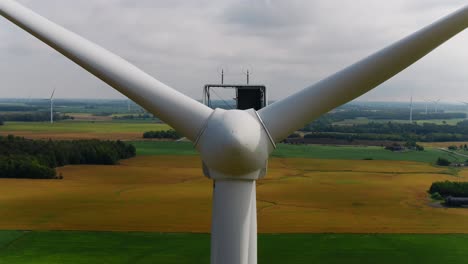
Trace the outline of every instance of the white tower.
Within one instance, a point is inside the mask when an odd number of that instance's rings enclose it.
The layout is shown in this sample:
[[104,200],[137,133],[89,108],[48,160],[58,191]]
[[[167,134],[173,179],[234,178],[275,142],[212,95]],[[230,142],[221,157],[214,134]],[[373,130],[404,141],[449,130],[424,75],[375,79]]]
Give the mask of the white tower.
[[52,93],[49,99],[50,101],[50,122],[52,125],[54,121],[53,118],[53,99],[54,99],[53,97],[55,92],[55,88],[54,88]]
[[410,102],[410,116],[409,120],[411,124],[413,121],[413,98],[411,95]]

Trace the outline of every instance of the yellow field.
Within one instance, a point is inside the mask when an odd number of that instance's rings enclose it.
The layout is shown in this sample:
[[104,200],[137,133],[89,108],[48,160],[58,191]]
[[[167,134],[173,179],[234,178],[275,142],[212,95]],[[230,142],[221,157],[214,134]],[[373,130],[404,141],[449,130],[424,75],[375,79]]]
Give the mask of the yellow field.
[[[271,158],[268,177],[258,182],[258,226],[260,232],[301,232],[418,233],[468,233],[468,209],[432,208],[425,192],[434,180],[468,180],[468,171],[461,171],[459,178],[441,173],[441,169],[421,163],[396,161],[357,161]],[[69,166],[58,169],[66,179],[60,180],[24,180],[0,179],[0,229],[14,229],[43,230],[48,229],[71,230],[153,231],[168,232],[208,232],[210,224],[212,182],[201,175],[199,156],[145,156],[123,161],[119,166]]]

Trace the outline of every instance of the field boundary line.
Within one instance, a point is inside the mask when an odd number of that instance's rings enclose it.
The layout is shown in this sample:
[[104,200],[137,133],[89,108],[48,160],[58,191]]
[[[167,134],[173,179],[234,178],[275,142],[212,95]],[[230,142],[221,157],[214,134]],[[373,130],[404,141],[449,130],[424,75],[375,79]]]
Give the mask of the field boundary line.
[[0,252],[4,250],[6,250],[12,245],[21,239],[27,234],[31,232],[29,231],[21,231],[21,234],[19,236],[12,240],[6,243],[2,246],[0,248]]

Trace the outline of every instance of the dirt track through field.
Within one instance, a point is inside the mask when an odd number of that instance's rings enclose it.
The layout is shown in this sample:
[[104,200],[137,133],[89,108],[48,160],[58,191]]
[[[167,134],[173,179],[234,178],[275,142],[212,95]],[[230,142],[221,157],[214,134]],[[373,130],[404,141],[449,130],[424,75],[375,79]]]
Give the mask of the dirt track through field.
[[[458,177],[445,174],[441,169],[417,162],[360,160],[355,161],[290,158],[272,158],[270,162],[268,176],[258,182],[258,227],[260,232],[279,233],[301,232],[378,233],[468,233],[468,209],[442,208],[431,207],[426,192],[432,182],[440,180],[468,180],[468,171],[461,171]],[[26,180],[0,179],[0,229],[146,231],[169,232],[210,232],[212,182],[201,175],[199,156],[145,156],[123,161],[119,166],[69,166],[59,169],[66,179],[60,180]]]

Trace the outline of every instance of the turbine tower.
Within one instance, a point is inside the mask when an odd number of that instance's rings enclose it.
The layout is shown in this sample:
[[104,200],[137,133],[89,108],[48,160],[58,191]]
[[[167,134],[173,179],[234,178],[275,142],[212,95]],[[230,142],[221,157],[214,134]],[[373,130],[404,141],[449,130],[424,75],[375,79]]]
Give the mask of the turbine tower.
[[53,97],[55,92],[55,88],[54,88],[51,95],[49,99],[50,101],[50,122],[52,125],[54,121],[53,118]]
[[427,116],[428,112],[428,105],[430,101],[431,103],[431,100],[427,99],[425,101],[425,113]]
[[436,99],[438,100],[434,100],[433,102],[435,106],[435,110],[434,108],[436,114],[437,112],[438,114],[438,103],[439,103],[441,99]]
[[411,95],[410,100],[410,115],[409,120],[411,124],[413,121],[413,98]]
[[275,149],[276,144],[293,132],[332,109],[358,97],[379,85],[406,68],[461,31],[468,27],[468,6],[412,34],[344,69],[288,97],[259,110],[234,110],[212,109],[174,90],[150,76],[116,55],[46,19],[12,0],[0,0],[0,14],[12,22],[30,33],[151,112],[193,142],[195,147],[201,154],[204,174],[214,181],[211,239],[211,264],[257,264],[256,180],[265,176],[269,154]]
[[464,104],[466,109],[465,112],[466,112],[466,116],[465,119],[468,119],[468,102],[460,101],[460,102]]

